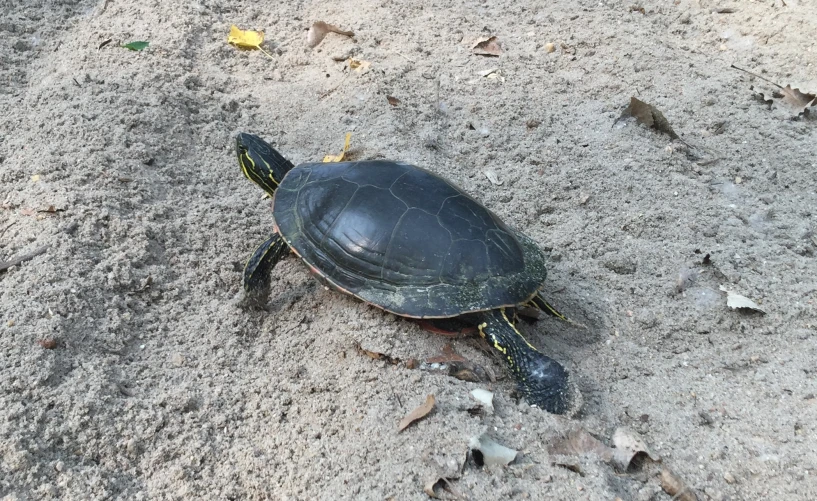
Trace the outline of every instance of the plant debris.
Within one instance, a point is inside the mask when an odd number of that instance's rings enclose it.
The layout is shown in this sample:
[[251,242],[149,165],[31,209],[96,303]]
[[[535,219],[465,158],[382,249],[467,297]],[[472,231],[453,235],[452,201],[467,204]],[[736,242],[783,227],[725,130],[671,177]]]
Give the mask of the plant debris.
[[351,137],[352,133],[347,133],[345,139],[344,145],[342,151],[337,155],[327,155],[321,160],[325,163],[334,162],[339,162],[343,161],[344,157],[349,150]]
[[805,92],[787,85],[784,87],[762,76],[736,66],[734,64],[730,67],[749,74],[774,86],[777,90],[769,94],[754,90],[754,86],[749,88],[755,92],[754,96],[760,101],[770,106],[778,99],[796,111],[798,116],[809,116],[811,108],[817,107],[817,93],[813,93]]
[[398,106],[401,102],[399,99],[393,96],[387,94],[386,98],[388,102],[391,106]]
[[622,427],[618,427],[615,431],[612,438],[613,444],[615,446],[612,464],[621,471],[627,471],[635,458],[641,455],[645,455],[655,462],[660,461],[660,457],[652,453],[643,439],[639,434],[632,430]]
[[313,48],[320,44],[328,33],[334,33],[349,37],[354,36],[354,32],[343,30],[336,26],[322,21],[315,21],[309,29],[307,35],[307,45],[311,48]]
[[273,56],[260,46],[264,39],[264,31],[242,30],[235,25],[231,25],[230,33],[228,36],[228,43],[242,50],[259,50],[272,60]]
[[483,434],[478,437],[472,437],[469,442],[469,446],[478,465],[496,465],[507,466],[516,458],[518,451],[504,446],[491,439],[487,434]]
[[640,100],[635,97],[631,97],[631,101],[616,121],[629,117],[635,118],[637,122],[646,126],[657,130],[668,135],[673,139],[681,139],[672,128],[662,112],[653,106]]
[[[374,360],[383,360],[393,365],[399,364],[400,359],[390,356],[386,354],[372,351],[364,349],[362,346],[358,345],[357,346],[358,351],[363,354]],[[152,284],[152,278],[151,281]]]
[[438,363],[441,364],[453,362],[466,362],[467,360],[463,357],[455,352],[450,344],[446,344],[442,349],[442,355],[434,357],[429,358],[425,361],[430,364]]
[[11,259],[11,260],[4,262],[0,261],[0,271],[4,271],[25,261],[33,259],[33,258],[43,254],[48,250],[48,246],[43,246],[35,250],[30,253],[21,255]]
[[[129,50],[136,51],[141,51],[148,47],[150,43],[147,41],[133,41],[135,42],[130,42],[126,44],[120,46]],[[99,49],[100,48],[105,45],[100,45]]]
[[427,395],[427,397],[425,402],[421,405],[413,410],[400,421],[398,425],[398,432],[401,432],[413,423],[427,416],[433,409],[435,405],[435,398],[433,394]]
[[497,57],[503,52],[496,36],[490,36],[490,37],[478,39],[472,47],[473,54],[488,56]]
[[497,186],[501,186],[503,183],[503,181],[500,181],[495,171],[493,170],[485,170],[484,173],[486,177],[493,185]]
[[651,452],[642,438],[635,432],[626,428],[617,428],[614,433],[612,439],[614,447],[609,447],[582,428],[576,428],[569,431],[566,437],[559,437],[551,441],[548,447],[548,453],[552,455],[571,456],[581,456],[589,454],[596,455],[603,461],[611,464],[620,471],[626,472],[630,467],[634,459],[641,455],[645,455],[655,462],[660,461],[660,457]]
[[104,47],[112,42],[112,40],[113,39],[109,38],[100,43],[97,48],[97,50],[104,48]]
[[747,309],[756,311],[764,314],[766,313],[757,303],[746,297],[727,290],[725,286],[721,285],[720,290],[727,293],[727,306],[734,309]]
[[489,409],[493,409],[493,393],[487,390],[478,388],[471,391],[471,396],[475,399],[482,405]]
[[451,484],[451,480],[455,480],[457,478],[447,477],[440,477],[438,476],[425,483],[423,489],[425,494],[434,499],[444,499],[437,493],[441,490],[444,490],[452,494],[455,499],[466,499],[459,492],[455,490]]
[[349,58],[349,68],[359,73],[364,73],[368,71],[371,65],[369,61],[360,60]]
[[680,501],[698,501],[698,495],[691,489],[684,482],[668,469],[661,470],[660,481],[662,489],[675,500]]

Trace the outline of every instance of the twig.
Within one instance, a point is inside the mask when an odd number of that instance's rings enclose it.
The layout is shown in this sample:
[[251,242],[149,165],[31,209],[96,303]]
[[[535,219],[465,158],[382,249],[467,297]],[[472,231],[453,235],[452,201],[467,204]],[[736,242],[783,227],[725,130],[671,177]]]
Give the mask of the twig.
[[732,68],[742,71],[751,75],[767,82],[781,89],[783,89],[784,88],[780,85],[762,76],[756,74],[747,70],[740,68],[732,64],[731,67]]
[[10,260],[6,262],[0,262],[0,271],[5,271],[9,268],[31,259],[45,253],[47,251],[48,245],[41,247],[30,253],[19,256]]

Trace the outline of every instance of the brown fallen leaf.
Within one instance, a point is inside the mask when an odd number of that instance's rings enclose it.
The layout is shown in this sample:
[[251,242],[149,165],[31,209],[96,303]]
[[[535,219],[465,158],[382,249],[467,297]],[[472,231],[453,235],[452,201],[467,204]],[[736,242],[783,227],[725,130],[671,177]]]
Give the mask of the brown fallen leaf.
[[569,431],[567,436],[558,438],[552,441],[548,446],[548,453],[552,455],[556,455],[579,456],[587,454],[594,454],[606,462],[611,461],[614,455],[614,450],[604,444],[582,428],[577,428]]
[[719,289],[727,294],[727,306],[733,309],[746,309],[755,311],[764,314],[766,313],[759,305],[747,297],[740,295],[728,290],[725,286],[721,285]]
[[466,362],[467,360],[463,357],[455,352],[450,344],[446,344],[442,349],[442,355],[437,356],[433,357],[427,359],[426,362],[430,364],[437,363],[444,364],[442,363],[459,362]]
[[472,47],[473,54],[497,57],[503,52],[496,36],[492,36],[478,40]]
[[400,361],[398,358],[392,357],[386,354],[376,352],[367,350],[362,347],[363,346],[358,345],[357,347],[358,351],[374,360],[384,360],[393,365],[397,365]]
[[627,471],[635,458],[641,455],[646,455],[653,461],[660,461],[660,457],[652,453],[641,436],[628,428],[620,427],[615,430],[612,440],[615,447],[612,461],[613,465],[621,471]]
[[782,100],[786,103],[796,108],[798,108],[800,112],[811,106],[817,105],[814,100],[817,100],[817,95],[809,93],[805,93],[796,88],[792,88],[789,84],[788,86],[782,88],[781,92],[783,96]]
[[754,97],[763,103],[769,106],[776,101],[773,99],[780,99],[785,103],[796,110],[799,115],[809,115],[811,108],[817,108],[817,94],[802,91],[789,85],[784,87],[762,76],[747,70],[738,67],[733,64],[731,68],[747,73],[776,87],[780,91],[775,91],[768,95],[763,92],[755,90],[753,85],[749,87],[754,93]]
[[668,135],[673,139],[681,139],[672,128],[662,112],[653,106],[634,97],[631,97],[631,101],[627,107],[622,113],[618,120],[628,117],[634,117],[637,122],[646,126],[657,130]]
[[668,469],[661,470],[660,481],[662,489],[675,500],[682,501],[698,501],[698,497],[694,490],[690,489],[684,482]]
[[391,106],[398,106],[401,102],[398,98],[394,97],[395,96],[388,95],[386,98],[388,102]]
[[398,425],[398,432],[401,432],[413,423],[427,416],[431,412],[435,405],[435,399],[433,394],[427,395],[427,397],[425,402],[421,405],[413,410],[400,421]]
[[345,36],[350,37],[354,36],[354,32],[343,30],[336,26],[322,21],[315,21],[307,32],[307,43],[310,48],[313,48],[320,44],[327,34],[331,32]]

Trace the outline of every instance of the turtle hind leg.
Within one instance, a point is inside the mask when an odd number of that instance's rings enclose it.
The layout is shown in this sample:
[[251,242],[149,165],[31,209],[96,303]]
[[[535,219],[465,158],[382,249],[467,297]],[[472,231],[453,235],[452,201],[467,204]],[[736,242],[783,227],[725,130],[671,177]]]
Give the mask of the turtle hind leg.
[[261,307],[268,300],[270,289],[270,274],[275,265],[287,254],[289,248],[283,239],[278,233],[274,233],[271,237],[259,246],[248,260],[245,266],[243,274],[243,284],[245,292],[245,303],[250,306]]
[[518,384],[518,388],[528,402],[555,414],[563,414],[569,411],[571,406],[571,395],[568,374],[562,365],[540,352],[530,345],[516,328],[513,321],[504,308],[481,313],[478,322],[479,334],[488,341],[490,345],[502,354]]

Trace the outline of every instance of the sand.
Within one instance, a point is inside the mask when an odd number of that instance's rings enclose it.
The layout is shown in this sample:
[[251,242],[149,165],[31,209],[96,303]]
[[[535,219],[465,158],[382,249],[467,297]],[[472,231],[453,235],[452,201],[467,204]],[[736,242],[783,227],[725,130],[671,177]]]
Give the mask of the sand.
[[[0,33],[0,262],[46,247],[46,252],[0,273],[0,496],[4,499],[427,499],[423,486],[444,475],[461,499],[667,499],[656,472],[671,469],[701,499],[817,499],[817,342],[815,236],[817,125],[777,100],[770,107],[754,97],[754,89],[770,95],[771,85],[729,65],[745,68],[780,84],[817,92],[817,4],[808,0],[632,2],[628,1],[276,2],[29,0],[3,3]],[[519,400],[501,360],[478,338],[448,339],[317,285],[296,257],[286,259],[274,269],[271,298],[263,311],[241,308],[241,269],[246,258],[272,232],[269,200],[238,171],[232,139],[239,130],[260,134],[297,164],[340,152],[346,132],[352,132],[351,158],[411,161],[449,178],[547,250],[551,270],[544,291],[553,304],[586,329],[549,318],[521,327],[532,343],[567,366],[584,405],[571,417],[552,416]],[[560,459],[547,450],[560,436],[581,427],[608,444],[619,427],[638,433],[662,462],[641,461],[624,474],[592,454]],[[619,116],[633,95],[662,111],[681,141]],[[520,452],[509,466],[479,466],[468,441],[483,434]],[[483,376],[479,382],[462,381],[425,362],[449,345]],[[266,32],[265,54],[225,43],[232,24]],[[306,29],[320,19],[356,33],[353,39],[332,33],[314,50],[306,46]],[[433,393],[436,410],[399,434],[396,424]],[[754,300],[766,314],[729,309],[721,286]],[[472,54],[475,39],[496,35],[503,51],[499,58]],[[476,387],[494,392],[494,411],[474,412]],[[139,53],[118,46],[139,39],[151,44]],[[372,63],[361,71],[349,69],[349,57]]]

